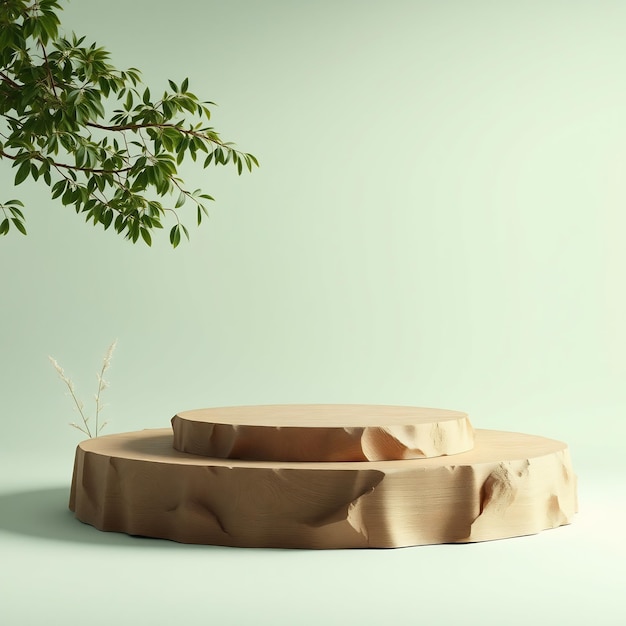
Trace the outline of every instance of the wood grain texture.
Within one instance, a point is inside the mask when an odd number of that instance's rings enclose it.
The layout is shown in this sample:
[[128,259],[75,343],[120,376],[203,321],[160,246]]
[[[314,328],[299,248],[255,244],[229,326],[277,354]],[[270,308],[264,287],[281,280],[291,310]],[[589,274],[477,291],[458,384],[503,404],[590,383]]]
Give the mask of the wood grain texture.
[[576,480],[565,443],[530,435],[477,429],[474,450],[457,455],[426,459],[364,462],[306,463],[243,461],[205,458],[174,450],[169,428],[101,437],[83,442],[77,447],[70,503],[77,518],[102,530],[170,539],[178,542],[248,547],[313,548],[384,548],[417,545],[488,540],[530,534],[569,523],[577,509]]
[[348,462],[424,458],[462,453],[473,448],[473,429],[466,413],[441,409],[397,406],[353,405],[320,405],[274,405],[231,407],[192,410],[179,413],[172,418],[175,448],[180,451],[209,457],[248,460],[315,462],[343,461]]

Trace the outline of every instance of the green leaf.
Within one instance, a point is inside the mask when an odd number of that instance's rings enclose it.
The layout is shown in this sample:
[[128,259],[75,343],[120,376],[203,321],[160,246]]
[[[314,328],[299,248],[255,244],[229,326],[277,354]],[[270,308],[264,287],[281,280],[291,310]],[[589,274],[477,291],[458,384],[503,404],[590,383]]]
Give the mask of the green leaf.
[[148,246],[151,246],[152,242],[151,236],[149,231],[146,228],[142,227],[140,229],[141,235],[143,239]]
[[182,207],[185,203],[186,199],[186,195],[185,193],[181,191],[179,195],[178,199],[175,205],[175,208],[178,208]]
[[20,184],[28,177],[31,172],[30,163],[29,161],[24,161],[20,166],[16,174],[14,183],[16,186]]
[[55,199],[57,198],[63,194],[65,190],[66,182],[65,180],[61,180],[54,184],[52,188],[52,198]]
[[15,218],[11,218],[11,220],[17,229],[24,235],[28,234],[24,225],[19,219]]
[[115,219],[114,228],[116,232],[121,233],[125,227],[126,225],[125,219],[123,214],[118,214],[117,218]]
[[112,222],[113,216],[113,211],[109,208],[107,208],[103,216],[102,221],[105,230],[107,230],[110,226]]
[[64,192],[61,198],[62,204],[67,206],[68,205],[72,203],[73,203],[75,195],[73,190],[72,187],[67,187]]
[[178,224],[177,224],[170,230],[170,234],[169,236],[171,245],[175,248],[179,245],[181,236],[180,235],[180,229]]
[[7,206],[7,208],[11,214],[15,217],[20,219],[23,220],[25,219],[23,214],[18,208],[11,206]]
[[[161,138],[162,143],[164,147],[167,151],[172,151],[176,148],[175,147],[174,143],[170,135],[164,133]],[[165,102],[164,104],[164,109],[165,107]]]
[[9,232],[10,224],[9,219],[5,218],[0,225],[0,235],[5,235]]
[[99,80],[99,85],[100,89],[105,97],[108,97],[110,93],[111,89],[111,86],[115,83],[110,83],[106,78],[102,77]]

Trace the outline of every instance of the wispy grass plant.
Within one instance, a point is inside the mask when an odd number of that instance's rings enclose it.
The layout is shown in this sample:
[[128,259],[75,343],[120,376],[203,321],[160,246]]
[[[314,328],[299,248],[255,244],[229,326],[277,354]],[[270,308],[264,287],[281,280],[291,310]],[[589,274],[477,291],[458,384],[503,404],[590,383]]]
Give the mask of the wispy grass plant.
[[53,357],[48,357],[59,376],[66,386],[82,421],[82,425],[73,422],[69,424],[90,437],[97,437],[108,422],[100,423],[100,415],[105,405],[102,404],[102,393],[109,385],[104,376],[109,367],[113,353],[117,344],[117,339],[108,348],[103,359],[101,370],[96,374],[98,383],[97,391],[94,396],[95,404],[95,418],[92,423],[90,417],[86,414],[83,402],[77,397],[73,381],[66,375],[63,369]]

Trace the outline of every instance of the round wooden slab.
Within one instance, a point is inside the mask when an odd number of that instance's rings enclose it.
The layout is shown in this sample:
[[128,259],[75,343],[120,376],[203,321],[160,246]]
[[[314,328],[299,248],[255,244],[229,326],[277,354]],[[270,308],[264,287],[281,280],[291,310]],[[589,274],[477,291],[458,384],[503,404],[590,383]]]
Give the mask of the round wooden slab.
[[229,407],[192,410],[179,413],[172,418],[175,448],[180,451],[209,457],[248,460],[291,461],[297,462],[370,461],[424,458],[462,453],[473,448],[473,429],[466,413],[440,409],[397,406],[351,405],[276,405]]
[[476,431],[474,450],[454,456],[415,460],[321,463],[293,463],[210,459],[173,450],[171,430],[161,429],[106,436],[84,441],[77,447],[70,503],[77,518],[99,529],[190,543],[250,547],[315,548],[378,548],[456,542],[471,542],[530,534],[569,523],[577,508],[576,478],[572,470],[568,449],[564,443],[532,435],[484,430]]

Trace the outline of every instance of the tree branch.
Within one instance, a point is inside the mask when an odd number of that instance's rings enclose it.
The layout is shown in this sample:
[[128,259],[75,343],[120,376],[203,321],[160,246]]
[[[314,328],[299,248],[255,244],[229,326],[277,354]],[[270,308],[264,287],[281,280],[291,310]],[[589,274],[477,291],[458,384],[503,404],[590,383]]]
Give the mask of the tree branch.
[[[120,174],[128,171],[132,169],[132,165],[127,167],[114,170],[99,169],[66,164],[53,161],[49,161],[50,165],[56,168],[62,168],[70,170],[79,171],[95,174]],[[31,154],[28,159],[43,162],[47,160],[44,157],[38,154]],[[18,159],[18,155],[12,155],[0,150],[0,157],[5,157],[14,160]]]
[[21,89],[22,86],[17,83],[14,81],[8,76],[3,72],[0,72],[0,77],[1,79],[12,87],[16,89]]
[[153,123],[137,124],[115,125],[105,125],[92,122],[86,122],[85,125],[91,127],[113,132],[117,132],[129,130],[139,130],[151,128],[165,129],[172,128],[182,133],[210,141],[225,148],[230,148],[226,145],[218,139],[212,138],[200,132],[188,129],[181,128],[175,124],[163,124]]
[[[102,198],[98,197],[94,191],[88,191],[89,195],[95,200],[104,206],[119,214],[123,212],[118,209],[111,206],[106,196],[102,195]],[[76,182],[72,178],[65,175],[59,168],[55,168],[60,176],[71,184],[75,186]]]

